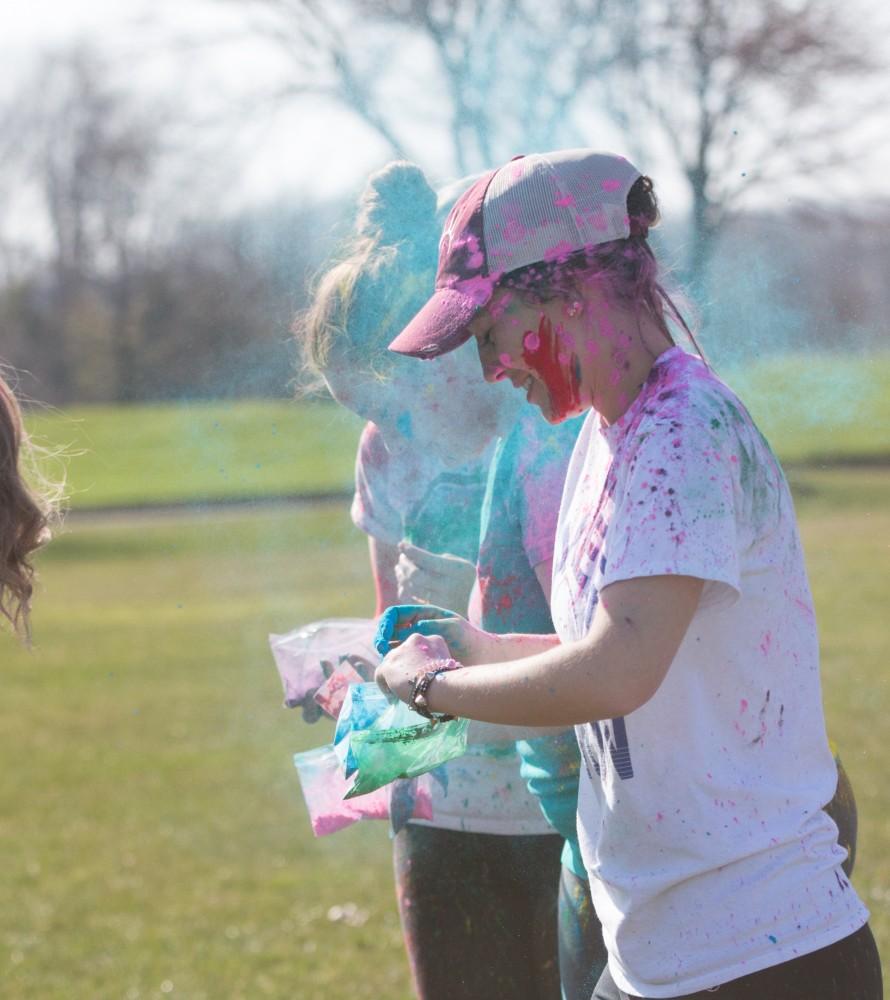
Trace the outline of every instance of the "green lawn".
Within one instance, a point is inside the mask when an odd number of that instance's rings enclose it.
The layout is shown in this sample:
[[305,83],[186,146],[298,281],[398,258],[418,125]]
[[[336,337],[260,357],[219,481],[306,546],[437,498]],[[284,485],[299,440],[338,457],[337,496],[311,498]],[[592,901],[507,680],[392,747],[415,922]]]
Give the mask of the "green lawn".
[[[62,412],[35,411],[29,418],[29,427],[44,443],[67,449],[72,506],[86,507],[238,498],[349,489],[352,479],[352,468],[360,421],[329,402],[256,401],[252,402],[114,407],[80,407]],[[890,462],[890,358],[889,354],[866,359],[784,357],[721,373],[742,396],[783,460],[798,462],[875,461]]]
[[[35,619],[36,649],[28,655],[3,636],[3,696],[0,700],[0,995],[11,1000],[91,1000],[184,997],[191,999],[401,1000],[411,995],[394,902],[387,832],[382,824],[364,823],[324,840],[311,837],[290,753],[324,741],[326,733],[281,708],[281,693],[265,634],[325,616],[367,613],[372,601],[364,541],[341,507],[227,513],[213,517],[138,517],[76,520],[41,558],[42,586]],[[880,945],[890,956],[890,752],[885,735],[890,699],[886,670],[890,655],[885,606],[890,553],[890,471],[872,470],[797,471],[794,480],[822,632],[825,694],[830,727],[857,790],[861,823],[856,885],[870,907]],[[353,921],[331,919],[346,902],[356,906]]]
[[[120,406],[83,406],[64,411],[35,411],[28,416],[28,426],[35,438],[51,448],[62,448],[70,457],[66,463],[73,508],[256,497],[344,490],[351,486],[355,449],[362,422],[342,408],[328,401],[262,401]],[[61,464],[49,462],[51,475]]]

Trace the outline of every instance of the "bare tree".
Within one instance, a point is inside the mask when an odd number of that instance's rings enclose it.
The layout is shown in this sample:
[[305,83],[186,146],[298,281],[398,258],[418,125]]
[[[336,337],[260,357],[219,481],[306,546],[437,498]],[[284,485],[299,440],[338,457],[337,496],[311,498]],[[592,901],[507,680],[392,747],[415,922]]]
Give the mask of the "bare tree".
[[438,120],[449,139],[455,168],[463,175],[530,148],[546,148],[578,140],[580,133],[575,113],[591,95],[596,75],[614,61],[623,38],[618,0],[561,0],[547,5],[523,0],[357,0],[219,0],[251,11],[250,30],[274,44],[289,60],[294,75],[273,97],[281,99],[324,96],[351,110],[385,141],[394,156],[412,155],[422,163],[424,157],[411,138],[419,118]]
[[[692,194],[690,276],[701,281],[719,226],[750,189],[773,182],[789,182],[841,165],[850,154],[844,152],[843,136],[881,108],[876,74],[880,64],[874,45],[856,22],[853,9],[828,0],[751,0],[745,3],[727,3],[716,0],[637,0],[627,8],[629,45],[606,79],[608,94],[604,105],[644,148],[663,147],[675,157]],[[859,93],[840,103],[837,88],[846,81],[860,81]]]
[[[692,200],[690,277],[700,279],[720,224],[748,190],[771,181],[814,175],[843,161],[841,137],[882,106],[874,79],[880,64],[871,38],[858,26],[854,9],[831,0],[755,0],[736,4],[721,0],[559,0],[546,4],[524,0],[220,0],[252,11],[252,28],[288,54],[294,77],[277,95],[282,98],[323,95],[351,109],[387,143],[395,156],[410,153],[423,162],[411,139],[418,120],[440,114],[460,173],[487,166],[520,151],[589,141],[591,126],[610,118],[644,164],[673,158],[689,185]],[[847,81],[868,83],[838,107],[837,87]]]
[[63,397],[73,394],[76,366],[71,360],[87,330],[94,349],[96,339],[102,339],[113,364],[114,396],[127,399],[135,370],[133,332],[133,257],[141,252],[146,193],[160,151],[159,122],[155,115],[118,88],[96,50],[77,47],[44,55],[17,95],[18,128],[16,152],[23,175],[22,183],[29,183],[42,210],[49,239],[49,254],[52,279],[49,287],[47,361],[50,381]]

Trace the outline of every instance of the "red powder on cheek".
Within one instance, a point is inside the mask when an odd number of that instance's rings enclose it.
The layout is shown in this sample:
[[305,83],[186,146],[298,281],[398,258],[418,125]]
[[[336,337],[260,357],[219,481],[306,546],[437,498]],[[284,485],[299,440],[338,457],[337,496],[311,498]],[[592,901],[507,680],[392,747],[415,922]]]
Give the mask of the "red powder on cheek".
[[537,334],[529,332],[524,339],[522,357],[525,362],[546,386],[550,398],[551,408],[551,417],[555,420],[563,420],[580,405],[579,380],[572,356],[568,357],[564,362],[560,360],[560,346],[554,336],[551,322],[547,316],[541,316]]

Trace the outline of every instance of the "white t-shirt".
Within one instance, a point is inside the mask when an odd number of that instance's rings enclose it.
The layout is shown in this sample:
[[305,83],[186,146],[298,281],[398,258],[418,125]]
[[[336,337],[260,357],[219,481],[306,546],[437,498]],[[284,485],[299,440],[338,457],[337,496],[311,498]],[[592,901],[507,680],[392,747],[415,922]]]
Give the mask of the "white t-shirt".
[[[455,469],[445,468],[427,453],[408,450],[396,458],[387,448],[378,427],[369,423],[362,432],[356,464],[356,488],[351,517],[360,530],[390,545],[404,539],[433,552],[446,552],[476,562],[479,544],[481,508],[493,446],[480,459]],[[555,834],[520,774],[520,758],[515,746],[515,729],[473,722],[469,728],[469,753],[433,771],[432,794],[433,820],[411,820],[417,824],[470,832],[509,835],[532,834]]]
[[836,768],[825,736],[815,618],[790,493],[778,464],[739,400],[699,359],[673,347],[659,358],[637,399],[619,421],[608,427],[591,411],[570,461],[558,524],[553,577],[552,616],[561,640],[578,640],[588,633],[601,589],[616,581],[667,574],[691,575],[706,581],[699,607],[665,679],[652,700],[625,718],[585,724],[576,728],[583,759],[578,812],[579,838],[616,985],[628,992],[661,999],[696,992],[825,947],[855,932],[869,916],[840,867],[845,857],[833,822],[823,810],[836,789]]

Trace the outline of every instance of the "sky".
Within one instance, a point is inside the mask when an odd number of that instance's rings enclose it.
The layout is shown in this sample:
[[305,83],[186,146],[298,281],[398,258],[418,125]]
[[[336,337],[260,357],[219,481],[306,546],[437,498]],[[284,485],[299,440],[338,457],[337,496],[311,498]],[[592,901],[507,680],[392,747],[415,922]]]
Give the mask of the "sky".
[[[228,208],[275,198],[283,193],[304,201],[354,195],[369,172],[390,158],[386,145],[350,113],[333,104],[307,99],[278,112],[258,111],[248,95],[281,80],[281,58],[264,45],[246,38],[244,5],[216,0],[35,0],[8,2],[5,6],[3,36],[0,42],[0,88],[13,87],[16,77],[40,49],[84,39],[108,48],[136,89],[167,99],[179,93],[215,123],[201,132],[200,141],[218,151]],[[890,130],[876,124],[871,136],[859,140],[865,147],[858,173],[826,178],[825,190],[834,198],[855,197],[860,188],[890,198]],[[422,150],[425,164],[448,161],[448,154],[435,129],[419,125],[412,137],[416,149]],[[663,204],[687,207],[689,194],[681,177],[664,170],[655,174]],[[621,153],[620,139],[606,131],[606,145]],[[240,127],[218,124],[222,118],[233,119],[233,108]],[[455,170],[446,166],[437,181],[449,180]],[[751,203],[764,200],[762,192]]]

